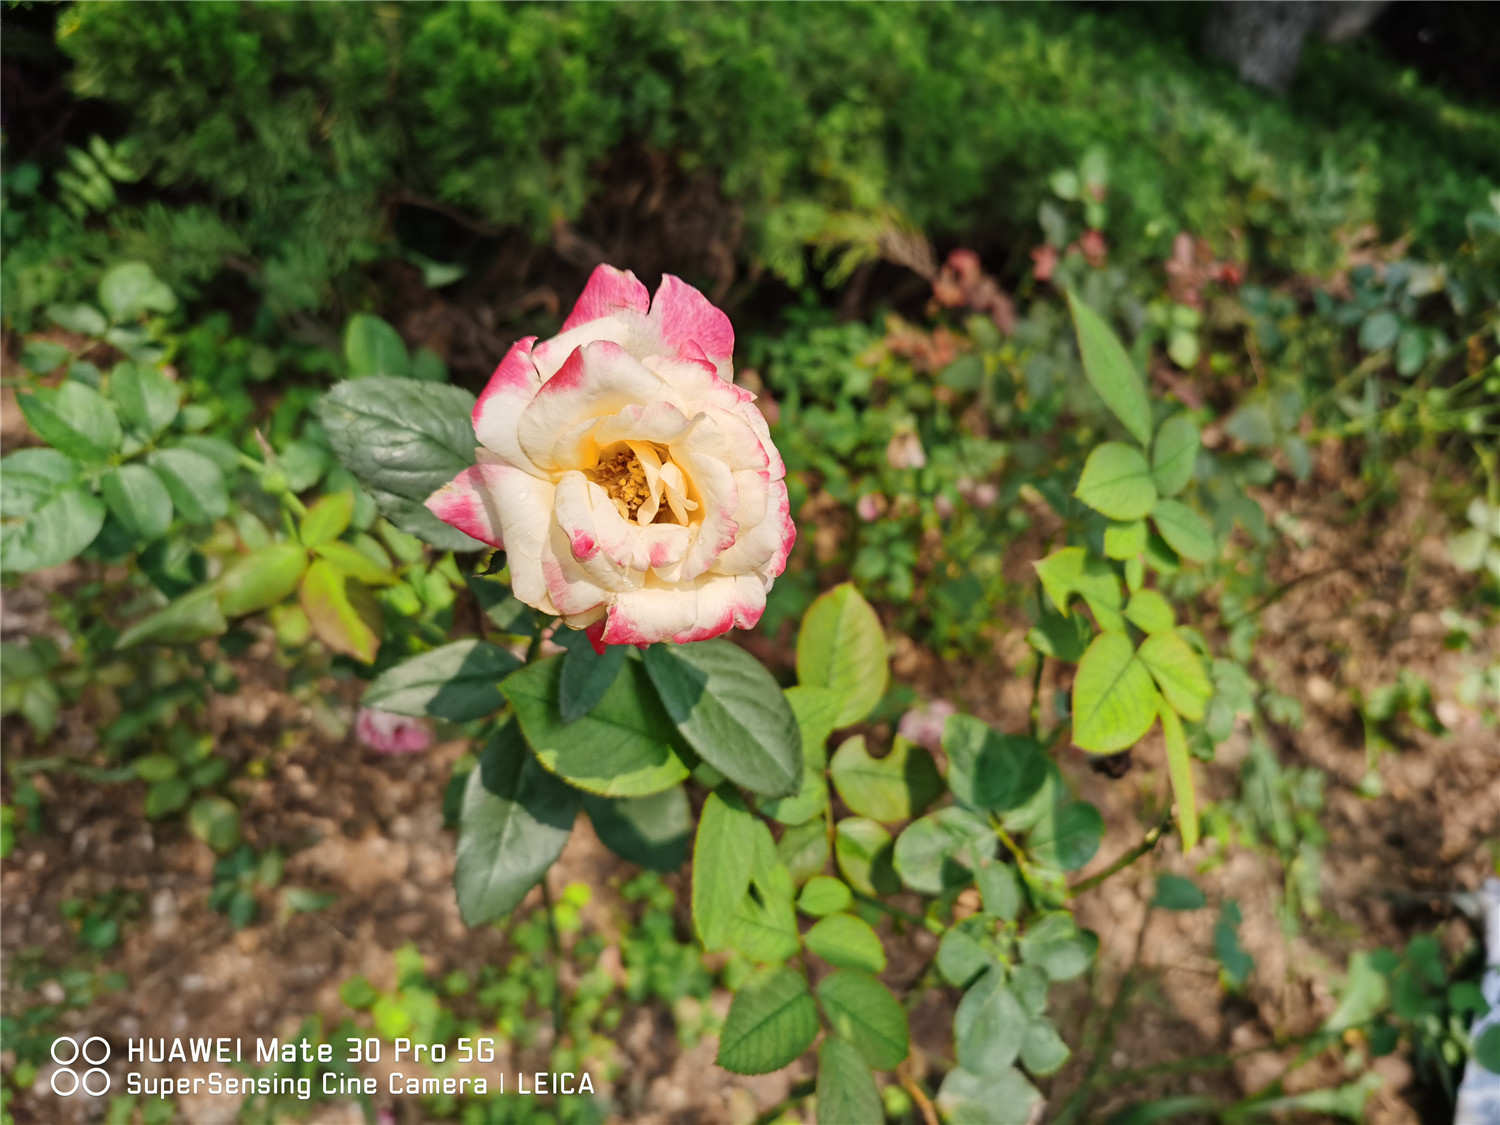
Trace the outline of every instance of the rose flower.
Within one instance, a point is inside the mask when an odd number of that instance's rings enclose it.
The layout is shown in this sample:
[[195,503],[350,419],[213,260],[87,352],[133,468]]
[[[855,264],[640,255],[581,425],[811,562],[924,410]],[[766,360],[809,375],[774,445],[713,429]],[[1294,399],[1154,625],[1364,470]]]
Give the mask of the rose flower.
[[595,646],[706,639],[759,621],[772,580],[782,572],[794,540],[783,464],[751,393],[731,383],[734,334],[728,318],[694,287],[666,274],[652,299],[633,273],[599,265],[558,335],[543,342],[529,336],[513,344],[473,409],[477,463],[427,499],[434,515],[475,538],[506,551],[514,594],[524,602],[588,633]]

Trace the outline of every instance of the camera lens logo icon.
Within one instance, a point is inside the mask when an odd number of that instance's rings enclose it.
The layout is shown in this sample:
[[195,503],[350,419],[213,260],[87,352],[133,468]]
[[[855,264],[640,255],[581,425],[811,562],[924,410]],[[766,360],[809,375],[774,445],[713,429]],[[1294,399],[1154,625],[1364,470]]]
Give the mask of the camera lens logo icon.
[[[66,1097],[79,1092],[92,1096],[101,1096],[110,1090],[111,1077],[101,1064],[110,1059],[111,1049],[109,1044],[101,1035],[85,1038],[81,1043],[73,1037],[60,1037],[51,1044],[51,1058],[59,1065],[50,1078],[51,1089],[59,1096]],[[73,1065],[81,1060],[87,1067],[81,1075]]]

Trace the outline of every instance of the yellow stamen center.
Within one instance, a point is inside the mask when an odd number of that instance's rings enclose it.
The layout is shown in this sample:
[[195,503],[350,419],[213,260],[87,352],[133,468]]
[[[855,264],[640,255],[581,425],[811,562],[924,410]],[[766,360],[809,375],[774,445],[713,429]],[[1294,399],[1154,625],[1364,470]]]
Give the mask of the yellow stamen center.
[[603,487],[623,517],[628,520],[634,519],[639,509],[651,496],[644,469],[638,457],[627,447],[613,452],[602,458],[593,469],[587,471],[588,477]]
[[590,479],[601,486],[623,518],[642,525],[667,522],[687,525],[690,512],[697,510],[699,504],[688,495],[688,483],[680,467],[672,461],[666,449],[653,443],[632,441],[609,447],[593,468],[585,471]]

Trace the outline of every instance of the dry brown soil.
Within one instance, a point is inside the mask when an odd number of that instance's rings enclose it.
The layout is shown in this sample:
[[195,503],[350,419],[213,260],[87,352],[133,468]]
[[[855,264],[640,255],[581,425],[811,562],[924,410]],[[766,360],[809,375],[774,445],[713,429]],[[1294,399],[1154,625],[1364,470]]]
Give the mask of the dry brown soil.
[[[1496,862],[1487,848],[1500,834],[1500,735],[1455,694],[1464,671],[1500,660],[1500,628],[1493,622],[1468,652],[1445,648],[1442,608],[1481,610],[1475,584],[1449,567],[1429,472],[1405,471],[1393,500],[1376,505],[1331,454],[1306,486],[1280,486],[1262,498],[1298,539],[1274,555],[1274,579],[1295,582],[1266,612],[1257,668],[1270,685],[1302,702],[1304,723],[1271,732],[1283,767],[1317,766],[1328,774],[1319,915],[1286,929],[1277,916],[1285,873],[1265,851],[1204,845],[1190,857],[1168,836],[1153,853],[1077,901],[1079,921],[1101,935],[1099,967],[1090,979],[1055,991],[1054,1004],[1076,1058],[1044,1086],[1050,1117],[1078,1090],[1095,1062],[1101,1027],[1114,1024],[1084,1122],[1151,1095],[1206,1093],[1231,1101],[1283,1076],[1290,1092],[1342,1080],[1332,1051],[1294,1068],[1296,1053],[1275,1043],[1315,1028],[1329,1011],[1348,954],[1435,930],[1456,950],[1469,932],[1445,895],[1476,886]],[[331,1026],[347,1015],[338,985],[359,972],[383,989],[394,985],[391,950],[415,941],[434,974],[500,960],[506,951],[503,929],[465,930],[450,891],[454,837],[442,827],[440,800],[461,744],[447,743],[421,755],[381,756],[323,730],[308,703],[289,694],[267,637],[238,661],[243,690],[209,705],[217,751],[237,765],[264,760],[263,777],[240,776],[229,790],[242,807],[247,840],[288,854],[284,884],[335,893],[333,905],[314,913],[279,912],[277,894],[263,894],[261,921],[240,933],[207,905],[214,855],[175,819],[154,823],[142,817],[140,784],[100,785],[58,771],[37,776],[47,802],[47,831],[22,834],[2,873],[7,1014],[52,998],[9,987],[10,969],[27,950],[60,962],[87,963],[59,910],[62,900],[127,889],[143,904],[104,963],[127,974],[129,987],[61,1018],[66,1031],[107,1036],[285,1036],[313,1012]],[[782,1101],[808,1068],[747,1080],[713,1067],[713,1038],[682,1051],[667,1012],[646,1008],[628,1016],[616,1035],[616,1076],[601,1083],[622,1123],[747,1123]],[[1391,681],[1404,666],[1429,679],[1447,736],[1407,732],[1405,747],[1380,761],[1384,797],[1357,794],[1367,763],[1353,692]],[[1019,654],[1005,642],[989,667],[940,663],[896,639],[896,674],[1008,728],[1024,723],[1031,685],[1009,671]],[[1108,831],[1092,872],[1135,845],[1161,805],[1160,747],[1146,744],[1122,779],[1108,778],[1071,750],[1061,763],[1078,788],[1103,811]],[[1243,996],[1221,990],[1210,938],[1215,910],[1146,916],[1154,877],[1161,870],[1193,875],[1215,905],[1232,897],[1245,913],[1240,936],[1256,967]],[[617,935],[626,909],[615,888],[627,869],[604,850],[582,820],[550,882],[588,881],[597,891],[585,914],[586,927]],[[952,993],[932,992],[915,1006],[913,1075],[934,1087],[951,1052]],[[1398,1054],[1376,1064],[1386,1081],[1368,1111],[1373,1125],[1435,1120],[1408,1062]],[[18,722],[7,722],[3,745],[10,759],[46,753],[87,760],[98,750],[88,713],[72,709],[45,748]],[[45,592],[66,590],[77,569],[63,568],[4,595],[7,633],[45,629]],[[1197,775],[1207,799],[1234,799],[1248,741],[1241,729]],[[12,1104],[17,1123],[92,1120],[83,1103],[36,1093]],[[897,949],[887,979],[910,981],[932,950],[917,939]],[[1121,1082],[1120,1073],[1231,1052],[1234,1062],[1198,1071],[1158,1071]],[[503,1061],[508,1071],[548,1069],[547,1033],[535,1047]],[[330,683],[320,705],[347,720],[354,706],[350,686]],[[318,1106],[314,1122],[359,1121],[351,1103]],[[220,1119],[209,1103],[184,1101],[183,1120],[206,1125]],[[396,1107],[394,1121],[419,1121],[415,1101]],[[685,921],[685,884],[674,876]]]

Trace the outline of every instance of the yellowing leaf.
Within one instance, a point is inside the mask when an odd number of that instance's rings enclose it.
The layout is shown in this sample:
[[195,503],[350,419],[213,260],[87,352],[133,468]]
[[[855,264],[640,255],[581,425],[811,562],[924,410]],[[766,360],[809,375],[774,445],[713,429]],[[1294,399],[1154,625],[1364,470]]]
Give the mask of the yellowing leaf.
[[301,585],[300,600],[314,633],[328,647],[366,663],[374,662],[379,646],[379,610],[363,589],[350,583],[346,575],[330,562],[319,558],[308,568]]

